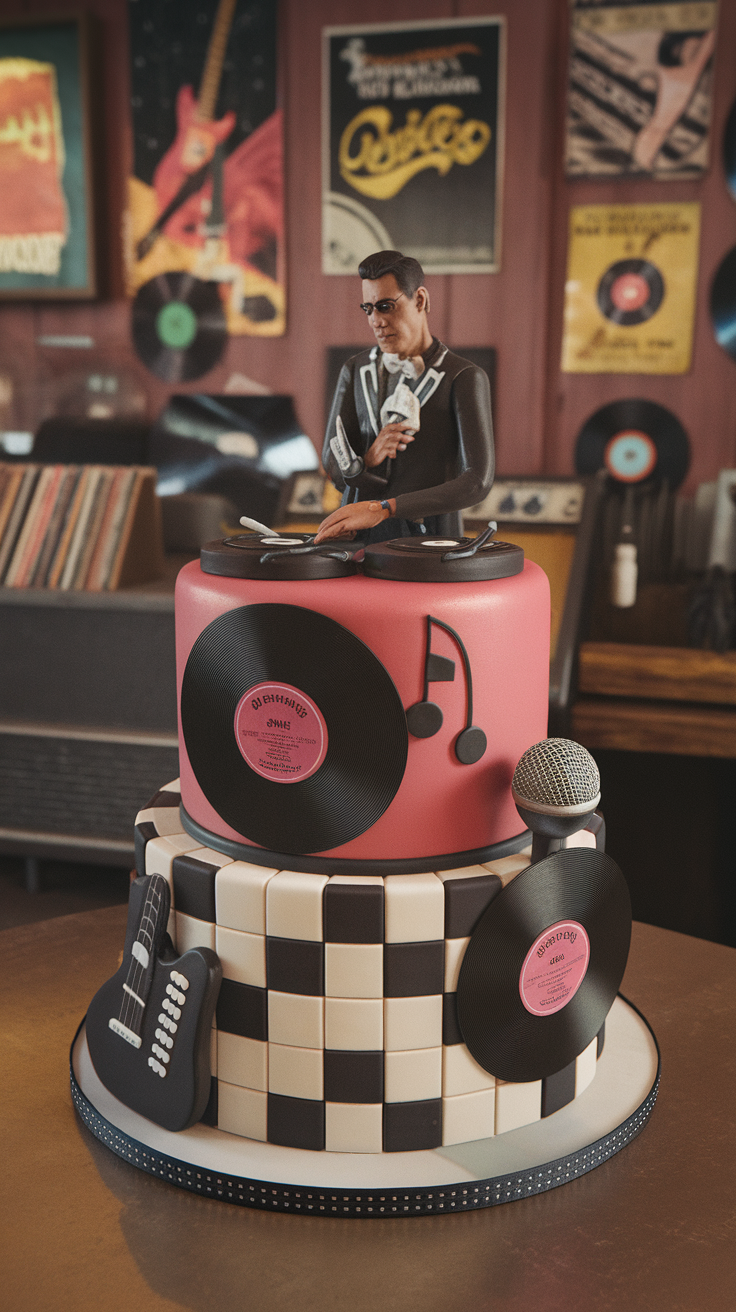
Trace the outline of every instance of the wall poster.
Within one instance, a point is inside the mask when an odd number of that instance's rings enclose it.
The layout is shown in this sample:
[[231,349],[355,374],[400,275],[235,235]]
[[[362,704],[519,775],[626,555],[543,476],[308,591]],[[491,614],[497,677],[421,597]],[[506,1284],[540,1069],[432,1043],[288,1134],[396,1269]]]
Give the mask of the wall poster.
[[493,272],[499,268],[504,92],[505,19],[495,17],[324,28],[323,40],[323,273],[354,275],[360,259],[378,249],[395,248],[418,259],[428,273]]
[[276,69],[277,5],[255,0],[129,0],[134,161],[129,193],[126,256],[128,291],[132,296],[162,274],[188,273],[201,283],[217,284],[229,334],[275,336],[285,332],[285,299],[282,118],[277,105]]
[[571,24],[566,133],[566,173],[573,178],[640,174],[664,180],[700,177],[707,167],[712,102],[712,68],[718,5],[714,0],[571,0]]
[[656,204],[586,205],[571,208],[570,220],[561,368],[563,372],[678,374],[690,370],[699,253],[700,203],[694,202]]
[[85,19],[32,20],[2,22],[0,38],[0,297],[55,298],[90,297],[96,295],[88,100],[88,31]]

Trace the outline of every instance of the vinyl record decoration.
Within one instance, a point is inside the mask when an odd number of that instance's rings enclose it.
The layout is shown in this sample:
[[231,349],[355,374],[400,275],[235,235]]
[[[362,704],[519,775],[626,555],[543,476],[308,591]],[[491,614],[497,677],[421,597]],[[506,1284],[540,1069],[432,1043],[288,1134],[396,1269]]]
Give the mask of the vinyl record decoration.
[[246,533],[207,543],[200,552],[200,562],[203,573],[237,578],[290,579],[317,579],[346,577],[358,571],[353,559],[362,549],[362,543],[349,540],[333,539],[316,546],[313,541],[314,535],[287,532],[282,535]]
[[648,260],[631,258],[617,261],[606,270],[599,282],[596,297],[600,311],[611,321],[624,327],[644,323],[655,314],[662,302],[665,292],[664,280],[658,268]]
[[723,151],[724,166],[727,186],[736,201],[736,100],[730,111],[724,132]]
[[625,398],[604,406],[587,419],[578,436],[575,452],[575,467],[578,474],[593,474],[603,467],[617,480],[626,483],[666,480],[674,490],[683,482],[690,463],[690,444],[685,430],[674,414],[659,404],[642,398]]
[[227,340],[226,319],[216,282],[200,280],[187,272],[167,272],[159,275],[141,286],[134,300],[132,315],[132,334],[134,347],[139,357],[150,371],[167,383],[189,382],[209,372],[222,356]]
[[732,359],[736,360],[736,247],[733,247],[724,258],[716,272],[711,290],[710,308],[715,338],[718,343]]
[[257,845],[271,850],[299,854],[327,850],[350,841],[370,828],[390,805],[402,781],[407,760],[408,734],[403,706],[389,673],[366,645],[338,622],[305,608],[279,604],[256,604],[225,612],[203,630],[189,654],[182,685],[181,718],[186,748],[195,776],[209,802],[228,825]]
[[457,996],[458,1018],[463,1039],[476,1061],[488,1072],[505,1081],[529,1082],[550,1076],[571,1063],[597,1035],[616,996],[626,966],[631,934],[631,906],[627,885],[616,863],[607,854],[589,849],[563,849],[528,867],[502,890],[483,915],[470,940],[460,972]]

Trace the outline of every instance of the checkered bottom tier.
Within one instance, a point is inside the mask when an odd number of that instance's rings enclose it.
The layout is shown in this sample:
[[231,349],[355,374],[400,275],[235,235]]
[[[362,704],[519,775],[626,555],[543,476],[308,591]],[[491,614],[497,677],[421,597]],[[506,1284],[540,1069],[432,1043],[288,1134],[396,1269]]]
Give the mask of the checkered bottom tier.
[[[456,1013],[456,989],[462,958],[476,923],[496,894],[530,862],[528,852],[460,870],[389,876],[333,876],[278,870],[233,860],[202,846],[182,829],[177,780],[160,791],[136,818],[135,838],[138,872],[163,875],[170,885],[172,906],[169,930],[179,952],[205,945],[218,952],[224,973],[212,1036],[212,1093],[204,1120],[228,1133],[290,1147],[341,1152],[370,1153],[429,1149],[498,1135],[549,1116],[579,1095],[592,1081],[603,1042],[603,1032],[569,1066],[550,1077],[524,1084],[497,1080],[476,1063],[462,1040]],[[595,835],[584,830],[567,843],[595,846]]]

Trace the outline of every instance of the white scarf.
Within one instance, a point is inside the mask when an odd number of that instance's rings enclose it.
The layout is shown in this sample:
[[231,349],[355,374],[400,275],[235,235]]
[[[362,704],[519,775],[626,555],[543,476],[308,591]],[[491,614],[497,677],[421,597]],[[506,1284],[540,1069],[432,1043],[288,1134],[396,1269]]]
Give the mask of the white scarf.
[[398,355],[382,352],[382,362],[390,374],[400,373],[412,380],[418,379],[424,371],[424,362],[421,356],[402,359]]

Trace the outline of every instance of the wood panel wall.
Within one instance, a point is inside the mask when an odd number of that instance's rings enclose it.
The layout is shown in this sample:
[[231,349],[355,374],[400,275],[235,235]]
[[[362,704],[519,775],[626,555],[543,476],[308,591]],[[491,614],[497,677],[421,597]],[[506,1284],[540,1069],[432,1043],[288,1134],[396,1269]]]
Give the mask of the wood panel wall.
[[[325,24],[506,14],[508,41],[505,172],[501,272],[485,276],[457,275],[431,278],[433,328],[449,345],[493,345],[498,351],[496,421],[499,470],[506,472],[568,472],[578,427],[593,410],[617,397],[643,395],[674,408],[688,429],[694,449],[690,486],[736,463],[736,367],[713,341],[707,307],[710,280],[724,253],[736,242],[736,203],[726,192],[721,161],[722,127],[736,92],[736,3],[723,0],[717,64],[713,165],[701,183],[567,183],[561,165],[568,10],[566,0],[324,0],[281,0],[282,97],[286,118],[288,332],[282,339],[234,338],[217,368],[186,390],[218,391],[232,372],[241,372],[276,390],[293,393],[305,429],[321,446],[326,346],[372,340],[358,307],[358,279],[322,276],[320,256],[320,90],[321,28]],[[703,204],[703,231],[694,360],[690,374],[677,377],[560,374],[558,369],[568,207],[575,203],[700,199]],[[58,372],[82,366],[92,357],[132,367],[148,390],[150,415],[158,414],[170,390],[141,366],[129,345],[129,305],[122,296],[121,229],[130,147],[126,0],[87,0],[86,9],[96,16],[100,34],[99,76],[104,170],[100,183],[104,225],[105,298],[90,304],[3,303],[0,307],[0,358],[25,380],[16,422],[32,428],[40,418],[43,383]],[[96,342],[94,354],[38,347],[37,337],[49,333],[90,334]],[[3,0],[3,16],[69,12],[68,0]]]

